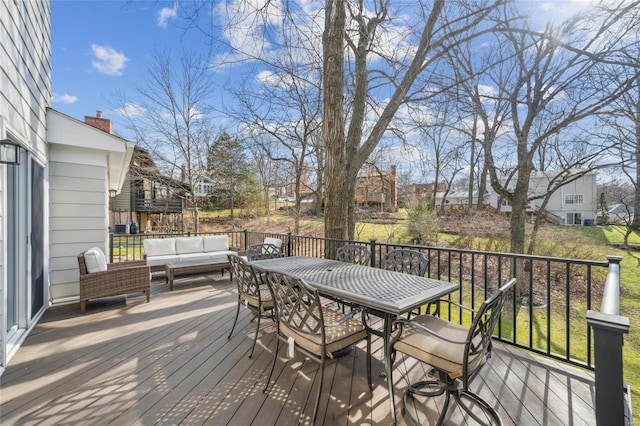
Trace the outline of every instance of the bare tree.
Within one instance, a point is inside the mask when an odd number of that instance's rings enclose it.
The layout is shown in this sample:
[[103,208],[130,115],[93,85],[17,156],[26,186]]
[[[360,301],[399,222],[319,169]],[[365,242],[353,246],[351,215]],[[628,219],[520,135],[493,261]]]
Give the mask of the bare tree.
[[[523,254],[525,247],[525,214],[529,201],[529,185],[535,161],[542,148],[559,134],[566,134],[568,140],[581,122],[590,118],[613,102],[629,89],[631,80],[619,81],[610,77],[616,74],[616,68],[626,62],[619,54],[619,45],[624,42],[624,33],[637,24],[637,8],[628,8],[625,3],[613,9],[593,7],[558,26],[548,24],[544,32],[535,32],[529,28],[529,21],[521,18],[516,29],[513,23],[505,25],[502,33],[506,42],[499,45],[501,58],[498,63],[509,63],[516,73],[510,79],[499,79],[505,86],[499,89],[508,102],[511,132],[493,140],[485,140],[485,157],[493,188],[500,196],[511,204],[511,252]],[[514,182],[507,186],[496,161],[496,153],[503,153],[506,148],[516,152],[512,158]],[[592,150],[584,153],[583,158],[588,158],[602,151],[601,147],[584,144],[582,148]],[[511,9],[506,8],[507,20]]]
[[635,188],[627,182],[615,182],[608,186],[608,197],[615,205],[612,214],[610,218],[614,223],[623,225],[623,246],[628,247],[629,236],[634,232],[633,225],[634,218],[638,215],[633,204],[635,196]]
[[[600,117],[606,126],[602,127],[608,131],[605,135],[601,132],[596,136],[612,142],[617,146],[615,152],[621,171],[634,188],[633,198],[626,193],[624,197],[617,196],[619,202],[623,197],[628,202],[633,199],[633,208],[635,212],[640,211],[640,75],[638,75],[636,67],[640,67],[640,47],[634,50],[632,46],[628,56],[635,59],[635,67],[628,67],[621,74],[623,78],[631,78],[632,85],[629,90],[613,103],[610,108],[602,112]],[[630,215],[629,230],[640,230],[640,214]],[[636,41],[640,39],[640,29],[635,34]]]
[[441,183],[446,183],[445,196],[439,209],[443,210],[446,196],[452,188],[453,181],[465,167],[466,163],[464,153],[468,147],[462,133],[455,128],[459,123],[459,118],[456,114],[457,105],[446,93],[434,100],[427,111],[418,105],[411,109],[408,115],[416,127],[417,140],[413,145],[409,142],[419,159],[418,165],[424,181],[433,175],[433,184],[430,208],[435,209],[437,193]]
[[129,103],[127,95],[120,95],[120,105],[118,110],[125,118],[138,143],[152,154],[162,172],[183,182],[187,189],[186,199],[191,203],[195,225],[195,231],[199,232],[199,210],[196,201],[196,186],[206,174],[206,154],[212,139],[211,135],[212,131],[208,115],[212,111],[208,104],[212,93],[205,59],[185,50],[179,58],[177,68],[170,52],[157,50],[153,54],[147,70],[147,79],[134,89],[142,101],[135,103]]
[[[400,106],[409,102],[432,97],[430,91],[414,87],[417,77],[432,69],[454,42],[456,34],[465,33],[469,39],[478,35],[474,30],[499,3],[490,1],[464,2],[436,0],[430,4],[430,8],[423,4],[418,6],[420,23],[407,24],[408,28],[418,28],[418,34],[401,36],[416,40],[410,49],[381,47],[380,42],[391,23],[389,16],[398,17],[397,11],[390,11],[390,1],[374,2],[372,12],[361,2],[354,4],[340,0],[326,1],[323,41],[324,111],[323,136],[327,154],[325,228],[325,236],[332,238],[352,238],[354,226],[354,206],[355,184],[357,173],[384,135]],[[349,86],[348,121],[344,113],[346,105],[344,97],[345,41],[348,48],[350,77]],[[385,104],[377,102],[372,95],[373,88],[377,90],[387,89],[390,94]],[[365,129],[365,119],[368,113],[374,113],[375,117]],[[372,65],[374,58],[383,62],[387,66]]]

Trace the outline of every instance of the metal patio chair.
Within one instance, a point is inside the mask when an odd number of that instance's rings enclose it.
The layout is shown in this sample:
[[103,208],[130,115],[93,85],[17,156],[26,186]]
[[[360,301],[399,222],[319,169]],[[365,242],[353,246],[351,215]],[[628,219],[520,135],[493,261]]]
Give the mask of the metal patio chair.
[[232,269],[232,275],[236,280],[238,292],[238,303],[235,317],[228,339],[231,339],[238,318],[241,305],[245,305],[253,314],[257,324],[253,343],[249,358],[253,355],[258,336],[261,318],[268,316],[267,313],[272,313],[274,308],[274,303],[267,285],[262,283],[261,278],[257,275],[252,267],[240,257],[236,255],[227,255]]
[[273,258],[282,257],[282,253],[281,249],[277,246],[268,242],[263,244],[259,244],[251,245],[246,251],[247,260],[250,261],[268,259]]
[[380,268],[419,276],[424,276],[427,271],[429,262],[423,253],[415,250],[405,249],[395,249],[385,254],[381,261]]
[[[427,271],[429,263],[427,258],[419,251],[407,249],[395,249],[385,254],[381,260],[380,268],[414,275],[424,277]],[[421,308],[419,307],[414,311],[411,312],[407,315],[410,317],[412,313],[419,315],[421,312]]]
[[311,287],[301,279],[288,274],[272,271],[265,271],[264,276],[268,284],[275,303],[277,330],[276,347],[272,364],[263,392],[267,392],[278,356],[280,340],[289,345],[290,350],[289,355],[293,356],[293,349],[297,350],[320,364],[320,380],[312,417],[312,424],[315,424],[323,383],[325,366],[327,358],[334,358],[333,354],[346,348],[362,340],[367,340],[367,369],[369,385],[372,389],[371,372],[371,338],[362,321],[353,318],[361,311],[355,309],[346,315],[322,305],[320,296],[317,290]]
[[[399,329],[387,348],[393,354],[391,358],[395,360],[395,352],[400,352],[431,366],[430,375],[436,372],[438,376],[411,384],[406,390],[403,399],[406,411],[414,425],[421,424],[407,407],[410,400],[414,400],[414,395],[433,397],[445,394],[445,400],[437,424],[442,425],[447,415],[451,395],[455,398],[459,406],[478,423],[501,425],[502,422],[497,412],[479,396],[469,390],[469,385],[491,356],[492,344],[491,340],[494,328],[500,317],[507,292],[515,285],[517,280],[513,279],[492,294],[477,311],[445,299],[434,302],[437,307],[435,314],[439,312],[441,304],[448,304],[450,309],[458,309],[472,312],[473,320],[470,327],[451,322],[429,314],[420,315],[411,320],[407,319],[399,319],[393,322]],[[480,418],[479,413],[473,410],[474,405],[484,413],[485,420]],[[393,402],[393,386],[389,386],[390,396]],[[391,367],[389,380],[393,383]],[[466,405],[463,399],[469,401]]]
[[356,264],[367,266],[370,264],[371,253],[367,247],[363,245],[353,244],[346,244],[338,249],[336,255],[336,260]]

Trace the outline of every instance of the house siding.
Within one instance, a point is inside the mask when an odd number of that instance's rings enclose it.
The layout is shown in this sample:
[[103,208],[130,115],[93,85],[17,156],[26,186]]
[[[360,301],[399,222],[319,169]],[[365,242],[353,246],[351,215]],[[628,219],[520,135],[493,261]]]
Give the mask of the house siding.
[[[50,105],[51,94],[50,55],[51,57],[50,6],[49,1],[1,1],[0,6],[0,87],[0,139],[9,138],[21,145],[28,154],[24,156],[18,170],[21,176],[21,185],[27,181],[31,158],[41,165],[46,166],[47,160],[46,127],[46,108]],[[7,253],[8,245],[6,229],[7,225],[7,166],[1,165],[0,170],[0,298],[0,323],[2,329],[0,333],[0,374],[6,365],[11,355],[19,346],[20,338],[14,338],[10,350],[7,335],[8,320],[6,315],[7,303]],[[41,260],[44,268],[44,294],[46,294],[48,271],[47,248],[48,223],[44,222],[44,238],[43,259],[32,259],[20,262],[18,267],[21,278],[17,283],[19,291],[28,296],[31,290],[30,265]],[[39,312],[30,312],[30,305],[19,307],[26,310],[25,318],[21,320],[18,337],[31,327],[37,320]],[[19,186],[18,190],[24,198],[31,191]],[[27,252],[28,248],[25,242],[19,242],[21,252]],[[31,211],[20,211],[21,216],[30,217]],[[47,193],[45,189],[42,204],[47,205]],[[21,303],[27,300],[26,296]],[[42,185],[46,188],[46,182]]]
[[77,299],[79,295],[79,273],[77,259],[78,254],[93,246],[99,246],[106,254],[106,246],[108,221],[106,205],[107,201],[107,192],[106,183],[107,169],[103,152],[93,150],[73,150],[63,146],[51,145],[50,170],[51,189],[50,202],[50,228],[51,256],[50,295],[52,302]]

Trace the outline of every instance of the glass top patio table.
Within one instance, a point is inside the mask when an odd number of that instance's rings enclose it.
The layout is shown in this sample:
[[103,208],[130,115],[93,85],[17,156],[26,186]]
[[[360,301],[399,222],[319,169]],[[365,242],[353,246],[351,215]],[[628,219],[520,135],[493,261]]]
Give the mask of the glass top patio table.
[[363,307],[372,308],[389,314],[398,315],[408,312],[417,307],[437,299],[458,289],[458,285],[450,282],[427,278],[333,260],[301,256],[254,261],[250,263],[255,269],[262,270],[274,270],[294,275],[301,278],[324,294],[352,302]]

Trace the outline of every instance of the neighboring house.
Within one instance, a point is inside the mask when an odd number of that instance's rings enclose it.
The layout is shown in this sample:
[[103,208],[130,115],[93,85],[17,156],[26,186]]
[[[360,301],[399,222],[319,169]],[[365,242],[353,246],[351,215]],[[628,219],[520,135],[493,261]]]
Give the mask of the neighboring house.
[[[112,214],[111,219],[112,229],[116,232],[149,232],[160,229],[169,230],[181,229],[183,222],[183,213],[185,206],[185,197],[189,190],[182,182],[162,174],[147,150],[136,146],[122,190],[122,191],[111,199]],[[128,223],[132,228],[127,228]]]
[[[592,171],[584,174],[572,181],[563,185],[552,194],[544,210],[545,219],[553,223],[565,225],[591,225],[595,223],[597,208],[596,172]],[[436,197],[436,207],[444,206],[445,210],[458,208],[463,209],[468,208],[468,191],[451,190],[448,194],[438,193]],[[530,178],[529,197],[546,193],[549,183],[557,174],[552,173],[534,172]],[[511,213],[511,206],[506,200],[502,200],[495,191],[487,191],[484,197],[485,205],[507,214]],[[531,201],[527,211],[529,215],[540,214],[542,198]],[[478,199],[477,191],[473,195],[474,206]],[[575,173],[582,173],[578,169]]]
[[387,209],[397,209],[397,187],[396,166],[391,166],[389,172],[380,172],[374,169],[371,169],[365,173],[358,175],[355,199],[357,205],[375,207],[380,211]]
[[[183,184],[176,180],[161,174],[147,150],[135,145],[129,165],[125,180],[120,191],[111,193],[109,223],[109,230],[116,233],[128,233],[147,232],[155,228],[166,227],[170,229],[175,229],[182,226],[183,201],[186,190]],[[103,117],[101,111],[97,111],[95,116],[84,116],[85,123],[97,128],[112,135],[112,121]],[[180,192],[182,196],[175,195]]]
[[609,223],[614,224],[622,225],[629,224],[633,221],[634,213],[634,206],[632,205],[618,204],[612,208],[608,211]]
[[[79,273],[76,255],[95,245],[107,252],[108,230],[108,195],[110,190],[119,191],[124,181],[134,145],[51,109],[51,55],[50,6],[48,1],[5,1],[0,8],[0,27],[2,31],[0,70],[0,141],[17,145],[17,151],[0,149],[0,153],[16,152],[20,163],[0,163],[0,370],[0,374],[49,304],[59,301],[77,300],[79,293]],[[10,161],[4,154],[2,160]]]
[[195,196],[198,198],[207,198],[211,196],[214,190],[215,183],[209,178],[205,176],[198,181],[195,186]]
[[[469,209],[469,195],[468,190],[453,189],[448,192],[436,192],[436,201],[435,205],[437,209],[451,210],[456,209]],[[493,197],[494,193],[485,190],[484,201],[484,205],[492,205],[492,199],[497,206],[497,197]],[[472,193],[473,208],[477,205],[478,196],[478,192],[477,190]]]
[[[415,183],[411,184],[408,184],[398,188],[398,204],[406,207],[411,206],[420,201],[430,201],[433,199],[434,191],[434,183],[430,183],[426,184],[422,183]],[[446,192],[446,182],[439,182],[438,187],[436,192]]]

